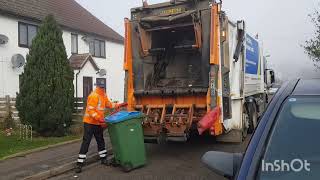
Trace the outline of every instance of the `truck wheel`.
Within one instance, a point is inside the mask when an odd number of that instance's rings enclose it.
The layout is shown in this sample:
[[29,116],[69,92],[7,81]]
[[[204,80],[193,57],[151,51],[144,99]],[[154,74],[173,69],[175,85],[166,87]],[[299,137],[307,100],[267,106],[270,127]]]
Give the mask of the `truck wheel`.
[[251,134],[253,133],[257,125],[257,112],[256,105],[254,103],[250,103],[248,106],[249,114],[248,112],[249,116],[249,124],[248,133]]

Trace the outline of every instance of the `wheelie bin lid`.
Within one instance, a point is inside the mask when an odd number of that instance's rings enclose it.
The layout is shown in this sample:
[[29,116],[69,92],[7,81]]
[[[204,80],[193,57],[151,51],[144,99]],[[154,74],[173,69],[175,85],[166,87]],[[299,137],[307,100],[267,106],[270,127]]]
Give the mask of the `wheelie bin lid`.
[[133,112],[125,111],[121,111],[119,112],[118,112],[105,118],[105,121],[108,123],[117,123],[132,119],[139,118],[143,117],[143,113],[142,113],[138,111],[131,111]]

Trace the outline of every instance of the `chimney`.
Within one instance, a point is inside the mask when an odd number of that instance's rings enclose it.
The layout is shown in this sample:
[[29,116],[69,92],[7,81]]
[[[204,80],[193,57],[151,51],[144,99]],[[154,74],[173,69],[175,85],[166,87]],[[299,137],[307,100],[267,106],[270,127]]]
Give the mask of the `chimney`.
[[144,8],[148,6],[147,0],[142,0],[143,6]]

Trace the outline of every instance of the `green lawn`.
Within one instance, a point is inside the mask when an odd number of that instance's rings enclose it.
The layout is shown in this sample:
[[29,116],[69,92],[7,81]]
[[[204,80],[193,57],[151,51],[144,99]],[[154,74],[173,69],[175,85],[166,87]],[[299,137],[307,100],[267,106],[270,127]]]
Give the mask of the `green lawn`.
[[47,138],[43,137],[39,137],[33,138],[33,141],[27,140],[23,140],[19,139],[19,135],[15,135],[7,137],[5,136],[3,132],[0,132],[0,160],[7,156],[21,152],[31,150],[37,148],[55,144],[67,141],[74,140],[80,138],[79,136],[75,136],[55,137],[51,137]]

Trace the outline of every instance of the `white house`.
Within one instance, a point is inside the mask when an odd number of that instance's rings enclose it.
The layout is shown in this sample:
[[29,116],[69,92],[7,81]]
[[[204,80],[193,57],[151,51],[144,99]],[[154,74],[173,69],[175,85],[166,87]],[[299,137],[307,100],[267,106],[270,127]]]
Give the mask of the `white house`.
[[[117,33],[94,16],[74,0],[0,0],[0,97],[8,96],[15,97],[19,89],[19,76],[23,71],[23,67],[12,62],[16,54],[21,54],[25,59],[32,41],[36,34],[40,23],[49,14],[53,14],[63,31],[63,38],[67,54],[70,59],[70,64],[74,71],[75,77],[74,81],[75,87],[75,97],[86,97],[94,87],[95,81],[106,81],[107,89],[107,93],[112,100],[123,101],[124,81],[124,73],[122,69],[123,57],[123,37]],[[103,69],[106,71],[105,75],[96,74]]]

